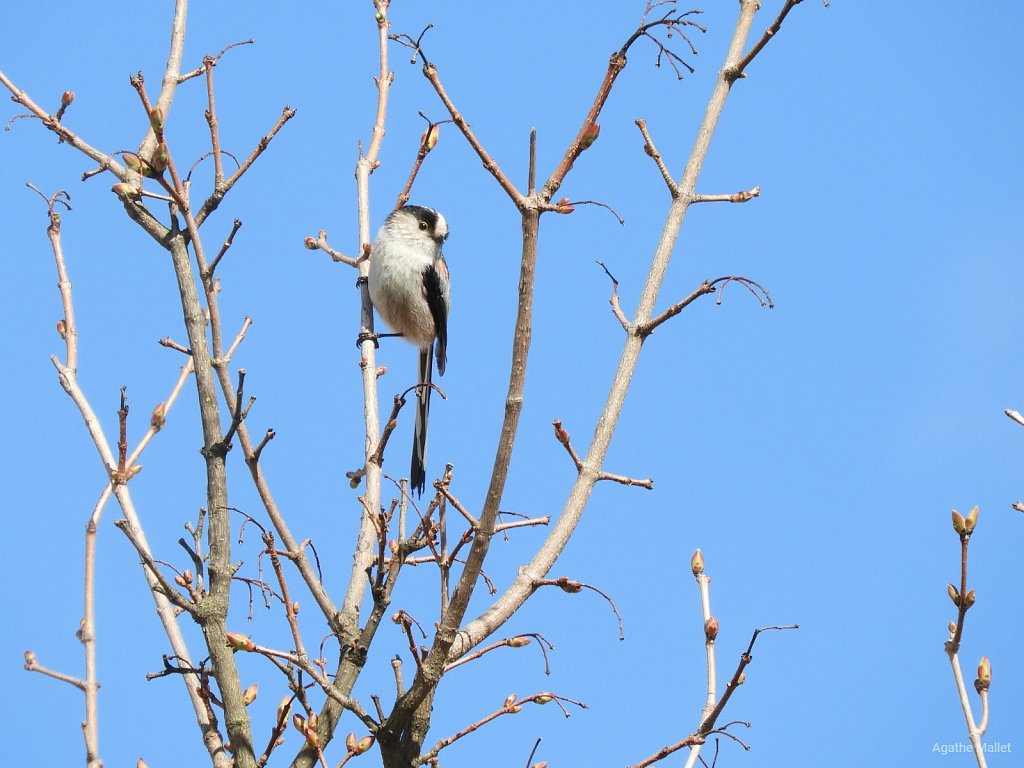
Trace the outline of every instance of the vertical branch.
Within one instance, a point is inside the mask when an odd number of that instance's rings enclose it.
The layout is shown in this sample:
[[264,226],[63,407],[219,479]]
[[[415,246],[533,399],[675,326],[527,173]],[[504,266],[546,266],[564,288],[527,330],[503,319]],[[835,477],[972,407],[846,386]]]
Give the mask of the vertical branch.
[[65,366],[70,370],[77,373],[77,360],[78,356],[77,343],[77,326],[74,313],[74,307],[71,295],[72,285],[67,275],[60,236],[61,216],[52,208],[54,203],[50,202],[49,219],[50,223],[47,229],[47,233],[55,258],[58,277],[58,287],[61,297],[64,314],[61,326],[59,330],[65,341],[66,353],[66,359]]
[[451,563],[449,556],[447,533],[447,504],[442,500],[438,507],[438,518],[440,551],[438,561],[440,576],[440,610],[439,615],[443,617],[448,608],[450,600],[450,581]]
[[[691,560],[691,567],[698,585],[701,601],[702,617],[706,628],[713,617],[710,606],[710,577],[704,573],[704,563],[701,551],[697,548]],[[717,700],[717,679],[714,637],[706,637],[706,654],[708,678],[706,703],[702,715],[702,719],[706,718],[713,710]]]
[[517,316],[512,348],[511,371],[505,405],[505,412],[487,493],[471,547],[457,585],[435,635],[431,650],[418,669],[413,685],[396,703],[379,739],[383,750],[386,741],[400,741],[398,752],[407,760],[416,755],[428,728],[431,702],[455,641],[462,634],[459,630],[488,551],[510,464],[523,403],[526,368],[532,330],[532,315],[540,209],[533,198],[520,201],[522,214],[522,249]]
[[[506,592],[476,619],[463,627],[452,646],[449,660],[454,660],[485,638],[512,615],[532,593],[534,581],[545,576],[561,553],[580,520],[588,502],[622,410],[633,374],[636,369],[643,340],[638,334],[630,333],[626,338],[619,362],[589,448],[562,512],[547,539],[528,565],[524,567]],[[739,14],[725,60],[719,73],[679,186],[683,192],[692,193],[710,147],[710,142],[734,80],[731,74],[742,55],[758,5],[757,0],[741,0]],[[641,327],[651,319],[656,301],[690,201],[687,193],[673,197],[662,232],[654,253],[632,327]],[[615,79],[610,71],[605,80]]]
[[986,768],[987,762],[981,739],[987,729],[988,713],[988,690],[991,679],[991,667],[987,658],[983,657],[979,666],[975,687],[982,701],[982,721],[978,725],[973,713],[959,658],[959,653],[967,611],[973,606],[976,598],[975,590],[967,588],[967,571],[969,543],[978,519],[979,511],[976,505],[966,517],[953,509],[952,525],[960,540],[960,589],[949,584],[948,593],[957,608],[957,620],[950,624],[950,638],[945,644],[945,650],[950,661],[955,684],[967,727],[968,734],[979,768]]
[[215,102],[213,80],[213,68],[217,62],[213,56],[207,55],[204,59],[203,64],[205,72],[207,89],[208,105],[206,116],[209,125],[211,136],[211,144],[214,162],[214,189],[222,189],[224,182],[223,161],[219,137],[219,125],[215,107]]
[[[379,412],[374,340],[365,336],[374,333],[373,310],[366,281],[369,273],[369,263],[365,259],[359,264],[361,309],[360,314],[360,331],[365,340],[360,343],[364,407],[366,474],[366,500],[357,537],[348,587],[342,606],[342,614],[351,631],[356,632],[357,614],[366,586],[365,572],[373,560],[374,528],[369,516],[380,508],[381,468],[369,459],[379,440]],[[359,243],[365,249],[371,241],[369,190],[369,177],[378,163],[378,158],[384,135],[389,90],[393,77],[388,61],[388,27],[387,13],[390,0],[375,0],[378,32],[379,72],[375,80],[378,92],[376,110],[369,148],[357,160],[355,171],[357,188]]]
[[[169,114],[170,108],[179,80],[185,38],[188,4],[188,0],[175,0],[168,57],[162,78],[160,94],[154,107],[161,110],[165,117]],[[150,158],[158,144],[156,133],[151,125],[145,135],[138,153],[142,158]]]
[[[359,244],[362,257],[358,262],[360,299],[360,360],[363,394],[365,485],[359,528],[353,550],[352,568],[342,605],[331,622],[332,628],[345,646],[355,648],[367,632],[371,638],[377,626],[369,621],[362,636],[359,626],[359,610],[367,585],[366,573],[375,559],[376,530],[371,517],[381,508],[381,466],[370,458],[380,440],[379,412],[373,314],[367,281],[369,270],[368,254],[372,239],[370,221],[370,175],[379,164],[378,158],[384,137],[389,91],[393,78],[388,59],[388,8],[391,0],[374,0],[377,26],[379,70],[374,80],[377,88],[377,100],[370,142],[364,154],[361,150],[355,166]],[[336,688],[348,694],[355,684],[365,659],[358,653],[343,653],[334,681]],[[341,706],[334,698],[327,698],[319,717],[319,735],[323,741],[330,739],[341,714]],[[293,761],[293,768],[308,768],[318,761],[317,751],[306,745]]]
[[104,499],[96,507],[91,515],[86,528],[83,589],[84,593],[84,613],[79,638],[83,645],[85,660],[85,719],[83,727],[86,748],[87,768],[102,768],[102,762],[99,757],[98,696],[99,683],[97,674],[96,653],[95,596],[95,559],[97,523]]
[[530,132],[529,147],[528,193],[532,197],[536,192],[536,146],[537,132],[536,128],[532,128]]
[[[701,612],[705,634],[706,662],[707,674],[706,700],[701,715],[701,723],[706,722],[714,711],[717,703],[717,669],[715,644],[718,628],[718,623],[711,613],[710,602],[710,577],[704,573],[704,560],[701,550],[697,548],[691,559],[691,568],[698,586],[701,603]],[[692,745],[684,768],[692,768],[698,760],[703,744],[697,743]]]
[[202,599],[200,620],[225,712],[229,738],[238,768],[254,768],[256,761],[252,743],[249,717],[242,696],[242,688],[232,651],[227,644],[226,620],[228,613],[230,584],[234,571],[231,559],[230,524],[225,459],[216,383],[206,335],[206,315],[201,304],[184,234],[178,231],[165,246],[170,250],[194,367],[204,445],[202,452],[206,463],[209,564],[209,592]]
[[[133,531],[133,541],[147,556],[150,551],[127,485],[122,482],[108,482],[95,506],[86,528],[84,595],[84,613],[81,637],[85,652],[86,679],[84,688],[86,695],[86,746],[90,761],[98,761],[98,687],[96,659],[95,598],[95,547],[100,515],[111,494],[116,497],[126,521]],[[52,357],[61,385],[78,408],[108,475],[112,480],[118,476],[118,462],[95,414],[77,380],[77,351],[77,332],[75,328],[72,289],[60,240],[60,217],[53,211],[51,202],[48,236],[53,248],[65,318],[63,327],[68,360],[64,364]],[[221,737],[209,716],[207,704],[199,694],[199,680],[194,674],[184,674],[183,679],[208,751],[216,768],[229,768],[230,758],[224,749]],[[155,575],[145,566],[143,572],[156,605],[157,612],[174,654],[190,667],[190,653],[179,626],[175,609],[163,592]],[[165,410],[170,406],[184,378],[183,374],[167,402]],[[138,455],[138,449],[125,464],[130,465]]]

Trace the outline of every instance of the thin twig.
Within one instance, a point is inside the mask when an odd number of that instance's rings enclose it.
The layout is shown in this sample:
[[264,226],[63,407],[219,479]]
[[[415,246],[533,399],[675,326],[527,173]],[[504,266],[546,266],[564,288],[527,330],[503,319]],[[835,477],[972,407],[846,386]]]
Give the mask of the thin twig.
[[735,193],[715,195],[706,195],[700,194],[691,196],[691,201],[695,203],[718,202],[743,203],[748,202],[752,199],[760,195],[760,186],[758,185],[748,190],[742,190]]
[[785,18],[794,7],[802,2],[802,0],[786,0],[785,4],[776,18],[766,30],[758,41],[751,49],[728,73],[728,77],[734,79],[745,76],[745,69],[774,37],[780,29]]
[[242,224],[241,220],[235,219],[233,223],[231,231],[219,250],[217,254],[208,267],[208,276],[212,276],[221,260],[231,246],[235,236]]
[[344,263],[350,266],[358,268],[361,262],[365,260],[365,255],[358,258],[352,258],[347,256],[333,248],[327,242],[327,234],[325,230],[320,230],[317,238],[307,236],[304,240],[305,247],[310,250],[322,250],[330,256],[333,261]]

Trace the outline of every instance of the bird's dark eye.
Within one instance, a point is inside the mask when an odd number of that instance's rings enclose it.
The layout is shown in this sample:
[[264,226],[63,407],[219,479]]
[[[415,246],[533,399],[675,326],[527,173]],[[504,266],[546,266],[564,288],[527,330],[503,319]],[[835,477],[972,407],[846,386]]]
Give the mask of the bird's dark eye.
[[429,227],[428,223],[424,221],[420,221],[418,225],[420,230],[425,231],[426,231],[430,228]]

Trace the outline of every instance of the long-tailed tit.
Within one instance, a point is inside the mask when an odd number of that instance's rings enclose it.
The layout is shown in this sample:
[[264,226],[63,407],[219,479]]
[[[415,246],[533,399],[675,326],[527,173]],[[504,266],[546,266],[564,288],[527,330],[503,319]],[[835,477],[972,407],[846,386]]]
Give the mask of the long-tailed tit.
[[398,334],[419,347],[417,407],[410,475],[411,488],[420,496],[425,486],[425,466],[432,367],[431,359],[436,340],[436,359],[439,374],[444,375],[446,360],[447,324],[450,302],[450,285],[448,269],[440,248],[448,235],[448,226],[444,216],[432,209],[414,205],[407,205],[392,212],[381,227],[371,250],[368,286],[372,302],[383,321]]

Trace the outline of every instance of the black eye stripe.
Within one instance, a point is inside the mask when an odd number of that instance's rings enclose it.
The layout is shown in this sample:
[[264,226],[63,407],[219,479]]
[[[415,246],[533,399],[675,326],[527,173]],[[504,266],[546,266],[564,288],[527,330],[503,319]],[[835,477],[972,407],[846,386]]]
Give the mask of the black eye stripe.
[[435,231],[438,223],[438,215],[435,210],[423,206],[413,205],[407,205],[400,209],[410,213],[418,220],[420,229],[432,231]]

